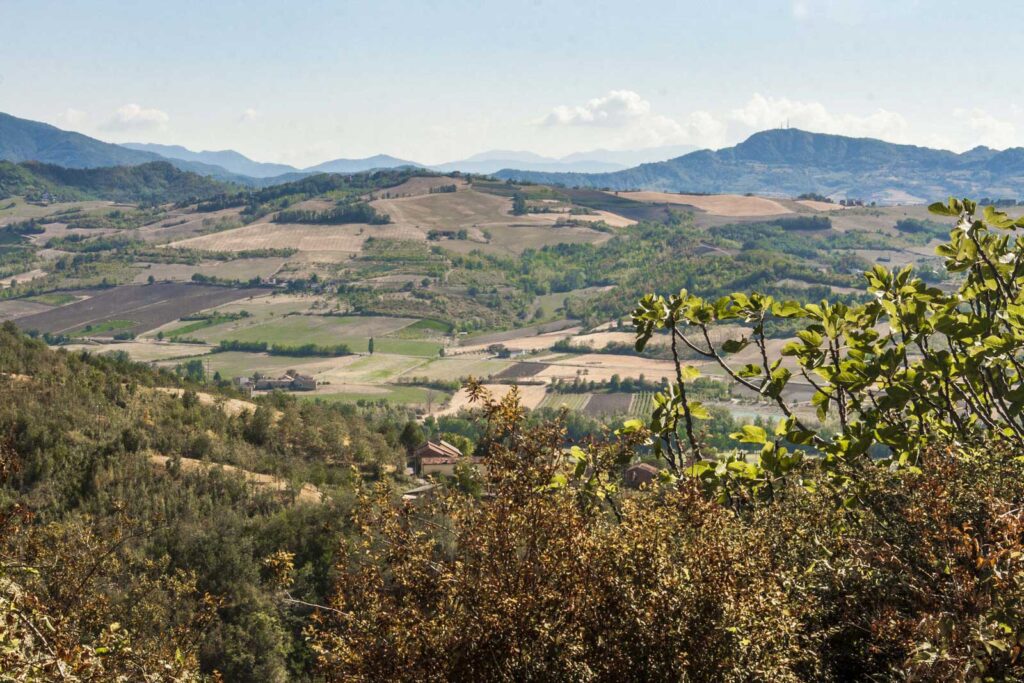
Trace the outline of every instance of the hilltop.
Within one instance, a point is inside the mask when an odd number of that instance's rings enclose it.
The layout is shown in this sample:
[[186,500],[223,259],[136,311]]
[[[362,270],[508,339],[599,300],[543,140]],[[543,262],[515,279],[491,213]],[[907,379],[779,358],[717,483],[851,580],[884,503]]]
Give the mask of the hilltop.
[[881,140],[815,133],[796,129],[779,129],[757,133],[735,146],[715,151],[701,150],[664,162],[645,164],[618,172],[594,174],[542,173],[506,169],[495,174],[500,178],[568,186],[622,190],[637,188],[675,192],[712,193],[749,193],[782,196],[813,192],[829,196],[867,199],[882,202],[923,202],[928,198],[947,195],[1017,196],[1024,193],[1024,150],[1019,148],[997,151],[982,146],[963,153],[886,142]]

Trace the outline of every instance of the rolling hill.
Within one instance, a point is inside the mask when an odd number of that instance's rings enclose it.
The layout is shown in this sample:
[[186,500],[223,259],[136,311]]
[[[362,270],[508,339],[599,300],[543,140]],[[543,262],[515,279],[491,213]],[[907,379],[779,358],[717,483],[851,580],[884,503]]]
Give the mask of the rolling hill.
[[921,202],[951,194],[966,196],[1018,197],[1024,195],[1024,149],[1017,148],[1000,151],[979,147],[963,153],[890,143],[881,140],[814,133],[795,129],[779,129],[757,133],[736,146],[715,151],[701,150],[662,162],[645,164],[618,172],[593,174],[543,173],[506,169],[495,174],[500,178],[586,188],[639,189],[701,193],[751,193],[786,197],[813,191],[837,198],[859,198],[884,202]]
[[0,198],[18,195],[51,201],[68,201],[84,199],[99,199],[122,202],[174,202],[211,197],[238,188],[208,177],[179,169],[162,159],[137,165],[96,168],[68,168],[32,161],[27,161],[17,164],[0,160]]

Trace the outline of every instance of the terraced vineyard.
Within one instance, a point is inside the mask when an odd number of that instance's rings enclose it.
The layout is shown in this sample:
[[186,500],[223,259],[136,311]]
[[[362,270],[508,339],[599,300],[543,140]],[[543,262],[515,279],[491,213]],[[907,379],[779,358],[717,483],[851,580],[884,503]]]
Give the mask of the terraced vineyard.
[[654,405],[653,398],[655,392],[649,391],[643,391],[633,395],[629,410],[629,414],[633,416],[642,418],[650,415]]
[[585,393],[576,394],[548,393],[537,407],[544,408],[560,409],[564,407],[574,411],[584,411],[593,395]]

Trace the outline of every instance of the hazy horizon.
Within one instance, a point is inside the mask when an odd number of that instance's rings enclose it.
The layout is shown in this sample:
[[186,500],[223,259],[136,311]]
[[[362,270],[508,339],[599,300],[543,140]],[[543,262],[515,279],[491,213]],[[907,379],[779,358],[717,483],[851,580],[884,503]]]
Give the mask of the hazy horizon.
[[[871,2],[802,0],[768,3],[737,3],[727,17],[706,4],[651,2],[640,8],[608,4],[593,8],[535,0],[526,11],[495,2],[445,2],[429,7],[396,1],[362,5],[305,0],[285,9],[269,2],[133,4],[104,0],[87,5],[11,0],[0,7],[0,22],[17,27],[0,46],[0,110],[113,142],[176,144],[195,150],[236,150],[256,160],[308,166],[339,157],[358,158],[382,154],[437,165],[492,149],[523,150],[554,158],[592,149],[627,150],[674,145],[718,148],[734,144],[758,130],[782,126],[963,151],[981,144],[1000,149],[1024,144],[1024,112],[1004,86],[1016,75],[1009,46],[997,40],[971,42],[970,49],[951,49],[957,37],[989,31],[983,14],[960,16],[956,2]],[[1024,18],[1024,7],[1000,2],[1001,24]]]

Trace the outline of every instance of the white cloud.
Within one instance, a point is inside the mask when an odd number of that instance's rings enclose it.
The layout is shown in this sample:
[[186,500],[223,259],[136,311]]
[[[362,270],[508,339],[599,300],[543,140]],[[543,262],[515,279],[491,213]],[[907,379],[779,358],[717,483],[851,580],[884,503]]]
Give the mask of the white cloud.
[[628,121],[648,116],[651,109],[650,103],[642,98],[638,93],[628,90],[613,90],[603,97],[593,98],[583,105],[571,106],[562,105],[554,108],[542,122],[547,125],[587,125],[618,126]]
[[161,110],[153,108],[143,108],[137,104],[131,103],[118,108],[112,117],[101,125],[102,129],[112,131],[136,131],[165,129],[170,117]]
[[970,110],[962,109],[955,109],[953,115],[956,120],[966,123],[971,132],[972,146],[979,144],[1001,149],[1013,146],[1017,138],[1015,125],[1010,122],[998,119],[984,110],[975,108]]
[[650,102],[634,91],[628,90],[614,90],[601,97],[594,98],[582,105],[569,106],[563,105],[556,107],[539,122],[545,126],[566,126],[597,127],[615,130],[614,138],[605,140],[611,147],[650,147],[671,144],[690,144],[713,145],[719,143],[726,130],[725,124],[708,111],[697,111],[680,120],[654,113]]
[[87,115],[84,111],[73,108],[69,108],[57,115],[58,122],[63,126],[70,128],[75,128],[81,126],[87,120]]
[[787,125],[812,131],[859,137],[873,137],[895,142],[906,142],[909,127],[907,120],[900,114],[883,109],[879,109],[865,116],[832,113],[820,102],[804,102],[782,98],[767,97],[755,93],[744,107],[732,110],[729,115],[730,120],[755,130],[775,128]]
[[793,0],[791,7],[792,13],[795,19],[801,20],[806,19],[809,13],[809,8],[807,0]]
[[254,121],[260,116],[259,112],[253,108],[246,108],[242,113],[238,119],[239,123],[246,123]]

